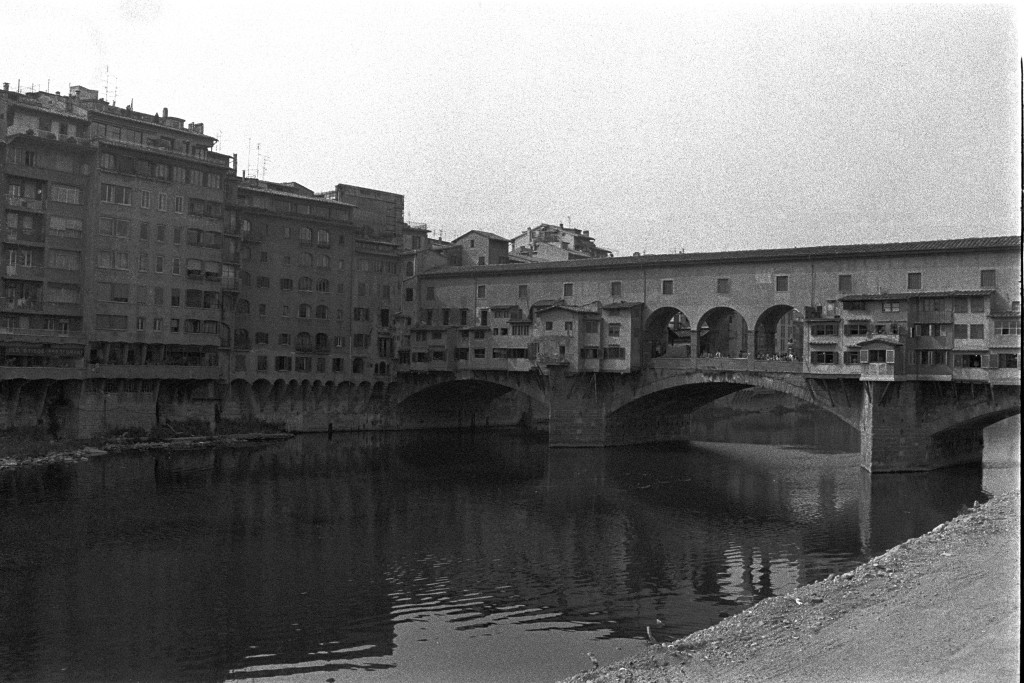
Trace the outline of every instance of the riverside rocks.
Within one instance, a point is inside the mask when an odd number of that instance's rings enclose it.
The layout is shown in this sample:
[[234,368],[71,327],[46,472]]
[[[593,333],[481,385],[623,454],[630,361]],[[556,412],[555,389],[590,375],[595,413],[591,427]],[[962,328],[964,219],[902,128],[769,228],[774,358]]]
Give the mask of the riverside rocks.
[[292,437],[291,433],[269,432],[256,433],[175,437],[158,441],[112,440],[101,447],[87,446],[73,450],[52,452],[40,457],[22,458],[0,457],[0,470],[13,467],[46,465],[60,463],[73,463],[110,454],[134,451],[157,450],[187,450],[210,447],[245,447],[262,442],[288,439]]
[[573,677],[570,683],[628,681],[639,683],[703,681],[987,681],[1018,680],[1020,613],[1020,536],[1019,495],[998,497],[917,538],[909,540],[848,572],[802,587],[788,595],[765,599],[747,610],[671,644],[651,646],[629,660]]

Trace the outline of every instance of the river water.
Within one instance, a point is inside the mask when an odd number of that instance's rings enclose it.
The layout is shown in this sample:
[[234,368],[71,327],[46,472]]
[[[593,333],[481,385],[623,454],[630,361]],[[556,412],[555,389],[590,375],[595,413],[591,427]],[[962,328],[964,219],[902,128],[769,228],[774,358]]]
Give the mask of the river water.
[[821,413],[734,417],[731,429],[709,419],[704,441],[681,446],[556,450],[516,433],[417,433],[304,436],[260,449],[144,454],[0,472],[0,679],[19,681],[147,680],[434,681],[552,681],[589,668],[588,652],[604,664],[641,649],[648,633],[661,642],[681,637],[762,600],[840,571],[953,517],[964,505],[1019,485],[1019,420],[987,435],[986,468],[959,468],[924,474],[867,476],[859,468],[855,434]]

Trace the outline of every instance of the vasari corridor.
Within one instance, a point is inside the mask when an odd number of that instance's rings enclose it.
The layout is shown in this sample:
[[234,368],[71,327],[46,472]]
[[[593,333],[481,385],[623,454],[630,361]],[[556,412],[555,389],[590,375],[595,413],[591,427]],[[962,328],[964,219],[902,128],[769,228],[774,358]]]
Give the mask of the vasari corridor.
[[[654,102],[664,146],[720,141],[683,162],[631,155],[629,126],[591,119],[585,95],[608,47],[596,36],[578,62],[579,130],[546,103],[546,87],[509,94],[500,76],[482,80],[475,66],[437,91],[447,118],[399,124],[420,91],[379,104],[376,87],[314,57],[335,10],[303,8],[312,36],[290,42],[289,71],[319,69],[325,79],[297,98],[260,70],[266,56],[225,47],[212,62],[249,64],[246,88],[228,78],[194,83],[207,102],[167,79],[158,103],[108,74],[44,87],[7,73],[0,99],[0,681],[244,681],[423,683],[686,681],[684,664],[701,656],[686,640],[780,603],[803,607],[811,585],[851,592],[878,561],[929,543],[944,529],[1007,499],[1019,510],[1022,244],[1016,194],[1011,217],[970,207],[986,180],[945,164],[974,188],[955,200],[973,217],[912,218],[921,207],[879,200],[872,183],[912,189],[923,177],[891,161],[935,132],[883,136],[881,113],[864,129],[822,131],[813,96],[786,117],[763,107],[751,128],[722,126],[752,146],[737,152],[701,116],[737,93],[726,78],[700,81],[679,101],[705,93],[685,118]],[[543,203],[528,171],[502,145],[514,130],[526,157],[579,171],[552,182],[571,208],[586,202],[573,192],[613,167],[625,180],[601,190],[636,214],[636,224]],[[244,125],[283,117],[302,162],[268,166],[270,146],[202,121],[236,87],[267,108]],[[483,58],[513,81],[529,51],[507,43],[499,58],[469,37],[446,61],[403,59],[417,73]],[[843,136],[880,140],[886,155],[850,175],[863,160],[824,162],[793,142],[798,131],[840,159]],[[696,203],[731,191],[736,206],[698,209],[639,186],[670,168],[698,177],[678,192]],[[431,141],[405,184],[384,172],[409,128]],[[123,3],[115,15],[132,26],[164,26],[181,8],[139,0]],[[380,117],[379,158],[362,156],[363,123],[342,124],[361,96]],[[562,127],[611,154],[598,171],[553,146]],[[474,193],[493,192],[494,205],[453,222],[432,203],[459,182],[457,213]],[[1004,139],[970,145],[966,131],[956,158],[990,157]],[[336,47],[358,64],[372,59],[356,30]],[[795,99],[765,62],[763,97]],[[843,107],[853,122],[878,103],[858,90]],[[755,641],[794,625],[781,617],[754,622]],[[660,74],[666,47],[637,52],[642,69]],[[682,661],[671,674],[633,668],[660,655]],[[539,123],[500,111],[534,100]],[[770,204],[787,181],[801,210]],[[1018,617],[1019,588],[991,586]],[[642,78],[653,100],[676,76]],[[995,563],[977,559],[960,571],[982,579]],[[197,24],[165,30],[195,47]],[[382,43],[425,45],[382,27]],[[827,198],[854,203],[811,220]],[[460,110],[491,112],[465,132]],[[82,42],[109,35],[84,21]],[[480,104],[480,82],[504,94]],[[743,190],[751,175],[762,177],[763,193]],[[874,594],[883,616],[898,600]],[[902,634],[911,650],[925,623]],[[791,131],[772,143],[769,124]],[[324,103],[319,124],[302,117]],[[19,27],[34,9],[10,14]]]

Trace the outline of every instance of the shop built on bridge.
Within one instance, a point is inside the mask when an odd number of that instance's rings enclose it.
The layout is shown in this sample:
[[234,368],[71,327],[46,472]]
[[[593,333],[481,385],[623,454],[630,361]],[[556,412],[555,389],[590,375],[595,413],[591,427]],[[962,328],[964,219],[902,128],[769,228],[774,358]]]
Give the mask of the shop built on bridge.
[[[863,466],[873,472],[921,470],[980,460],[983,427],[1020,411],[1020,238],[1015,236],[905,243],[642,256],[545,263],[430,268],[429,254],[411,252],[395,276],[401,304],[390,302],[389,343],[377,345],[378,363],[348,364],[337,348],[309,350],[329,354],[333,363],[284,363],[272,340],[235,349],[229,337],[199,363],[152,366],[121,353],[121,362],[60,367],[0,367],[0,417],[7,427],[55,421],[79,434],[175,419],[245,417],[279,424],[297,431],[487,425],[519,423],[547,429],[553,446],[592,446],[685,439],[691,410],[744,387],[761,387],[793,395],[833,413],[860,431]],[[248,338],[266,339],[254,320]],[[367,301],[359,308],[373,311],[383,303]]]

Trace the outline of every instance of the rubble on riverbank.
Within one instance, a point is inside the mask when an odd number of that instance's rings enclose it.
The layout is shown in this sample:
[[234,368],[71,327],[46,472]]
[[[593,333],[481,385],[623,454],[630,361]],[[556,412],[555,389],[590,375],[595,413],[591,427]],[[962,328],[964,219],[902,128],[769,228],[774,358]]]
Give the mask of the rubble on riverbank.
[[1020,514],[1019,491],[976,506],[918,538],[910,539],[851,571],[803,587],[787,595],[763,600],[748,610],[673,643],[652,646],[629,660],[577,675],[566,683],[649,683],[703,681],[1006,681],[1019,679],[1020,591]]
[[184,436],[153,440],[140,440],[129,438],[113,439],[99,446],[87,446],[61,451],[56,450],[37,457],[12,457],[5,454],[0,457],[0,470],[13,467],[46,465],[57,463],[72,463],[112,454],[133,451],[162,450],[187,450],[211,447],[230,448],[257,445],[262,442],[283,440],[292,438],[293,434],[282,432],[254,432],[238,434]]

